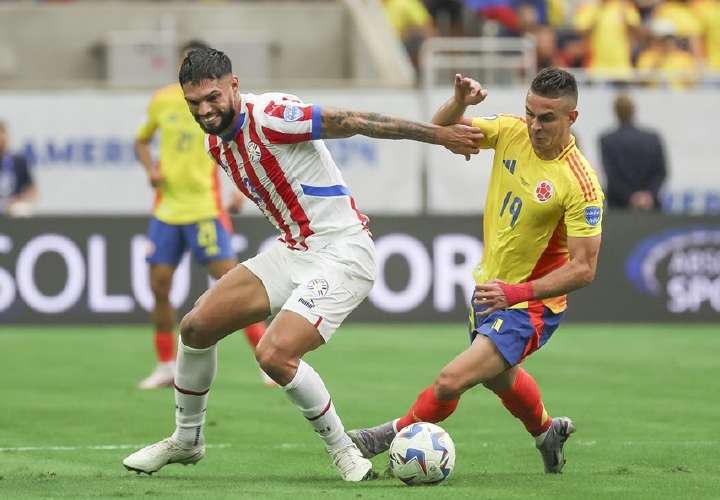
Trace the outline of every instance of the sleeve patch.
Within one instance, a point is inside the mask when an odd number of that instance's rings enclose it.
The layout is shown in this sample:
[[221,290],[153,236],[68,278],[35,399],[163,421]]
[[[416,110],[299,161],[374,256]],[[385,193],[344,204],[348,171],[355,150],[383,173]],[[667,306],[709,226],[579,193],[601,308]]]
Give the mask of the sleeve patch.
[[584,209],[585,220],[588,224],[592,226],[596,226],[600,222],[602,213],[601,207],[591,206]]
[[283,114],[283,119],[287,122],[294,122],[298,120],[303,117],[304,113],[300,107],[293,105],[286,105]]

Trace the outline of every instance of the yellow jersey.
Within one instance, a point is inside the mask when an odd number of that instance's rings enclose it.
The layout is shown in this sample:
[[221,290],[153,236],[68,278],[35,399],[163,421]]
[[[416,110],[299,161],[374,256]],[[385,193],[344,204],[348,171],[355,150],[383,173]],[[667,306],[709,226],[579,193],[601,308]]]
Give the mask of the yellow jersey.
[[384,0],[384,6],[385,14],[392,27],[400,34],[411,28],[421,28],[430,25],[432,18],[424,4],[419,0]]
[[667,74],[667,81],[672,89],[682,89],[692,86],[698,78],[698,70],[693,57],[690,53],[678,48],[668,52],[658,50],[650,47],[638,55],[637,68],[640,70],[655,70]]
[[576,30],[589,33],[590,57],[590,70],[597,74],[620,77],[628,75],[632,67],[631,60],[631,40],[629,30],[641,26],[641,19],[636,7],[630,2],[623,0],[611,0],[603,3],[591,2],[581,5],[575,15],[574,26]]
[[702,27],[704,46],[708,69],[715,72],[720,72],[720,0],[697,0],[691,4],[693,11],[697,17]]
[[152,138],[156,131],[160,132],[159,152],[160,170],[164,178],[163,184],[157,189],[153,213],[156,218],[168,224],[187,224],[215,218],[224,215],[221,207],[218,169],[215,163],[207,155],[204,143],[205,133],[195,121],[186,104],[180,84],[173,84],[158,90],[151,99],[148,109],[146,122],[139,129],[136,136],[139,140],[148,141]]
[[[537,279],[564,265],[569,259],[567,237],[590,237],[600,234],[604,196],[594,171],[576,146],[574,137],[558,157],[552,160],[543,160],[536,155],[532,147],[524,119],[509,114],[473,119],[472,125],[481,130],[485,136],[481,148],[495,150],[483,218],[484,251],[482,259],[473,272],[477,284],[497,279],[514,284]],[[542,300],[556,314],[566,309],[565,295]],[[528,302],[513,305],[512,308],[528,308]]]

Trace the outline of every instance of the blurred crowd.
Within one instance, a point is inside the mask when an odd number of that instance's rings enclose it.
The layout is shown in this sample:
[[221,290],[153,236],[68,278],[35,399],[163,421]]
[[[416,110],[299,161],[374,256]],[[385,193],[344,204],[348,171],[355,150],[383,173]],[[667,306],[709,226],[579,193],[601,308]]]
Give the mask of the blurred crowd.
[[517,37],[530,36],[536,41],[538,68],[550,66],[584,69],[593,77],[614,81],[635,80],[652,85],[662,81],[675,88],[693,85],[702,74],[720,73],[720,0],[382,0],[388,19],[405,44],[414,63],[418,64],[418,50],[423,39],[432,36],[475,36],[482,35]]
[[[379,0],[383,5],[389,21],[405,45],[414,64],[418,66],[420,48],[424,39],[435,36],[471,36],[532,37],[536,43],[538,67],[556,66],[588,70],[589,75],[596,79],[619,81],[633,80],[652,85],[660,82],[676,88],[691,86],[703,75],[720,76],[720,0]],[[257,1],[261,0],[197,0],[206,3]],[[68,3],[73,0],[43,0],[38,3]]]

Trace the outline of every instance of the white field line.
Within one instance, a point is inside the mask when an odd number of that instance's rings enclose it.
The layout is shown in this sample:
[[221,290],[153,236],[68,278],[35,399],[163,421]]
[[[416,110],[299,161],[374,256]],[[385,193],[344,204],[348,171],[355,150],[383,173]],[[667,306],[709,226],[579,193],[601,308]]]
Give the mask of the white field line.
[[[692,440],[686,441],[664,440],[627,440],[629,441],[613,442],[604,442],[601,444],[612,445],[619,445],[631,447],[638,446],[661,445],[672,445],[688,447],[693,447],[716,446],[720,445],[720,441],[714,440]],[[580,446],[585,446],[589,447],[598,445],[598,441],[592,440],[575,440],[570,442]]]
[[[0,448],[0,452],[24,452],[47,451],[74,451],[87,450],[96,451],[113,450],[136,449],[142,448],[146,444],[117,444],[113,445],[102,445],[80,446],[32,446],[12,447]],[[205,446],[208,448],[227,448],[231,446],[231,444],[223,443],[221,444],[209,444]]]

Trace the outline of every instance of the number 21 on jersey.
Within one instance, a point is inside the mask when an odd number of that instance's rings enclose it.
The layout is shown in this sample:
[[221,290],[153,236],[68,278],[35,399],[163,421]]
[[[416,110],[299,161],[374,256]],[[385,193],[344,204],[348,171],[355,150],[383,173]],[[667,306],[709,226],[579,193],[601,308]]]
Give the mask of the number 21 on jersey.
[[513,193],[509,190],[505,197],[499,215],[502,218],[507,208],[508,213],[511,217],[510,224],[511,227],[514,227],[517,221],[519,216],[522,209],[523,202],[517,195],[511,200]]

